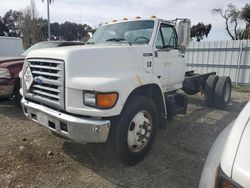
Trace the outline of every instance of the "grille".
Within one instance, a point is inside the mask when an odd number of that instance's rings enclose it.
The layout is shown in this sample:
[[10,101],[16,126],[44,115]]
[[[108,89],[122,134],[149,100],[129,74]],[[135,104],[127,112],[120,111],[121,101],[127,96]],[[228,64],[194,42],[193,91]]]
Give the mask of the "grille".
[[26,97],[44,104],[55,107],[60,109],[64,109],[64,63],[62,60],[42,59],[28,59],[26,64],[30,67],[32,75],[34,80],[30,88],[30,89],[25,91],[25,97]]

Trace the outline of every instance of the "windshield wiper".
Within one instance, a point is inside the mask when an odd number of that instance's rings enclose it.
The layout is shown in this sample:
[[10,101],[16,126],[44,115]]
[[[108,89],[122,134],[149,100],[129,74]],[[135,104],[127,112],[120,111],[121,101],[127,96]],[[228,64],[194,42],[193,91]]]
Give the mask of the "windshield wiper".
[[106,40],[107,41],[115,41],[120,42],[121,41],[125,41],[127,39],[121,38],[111,38]]
[[107,39],[106,41],[110,41],[121,42],[126,42],[131,46],[132,45],[131,42],[126,40],[127,39],[121,38],[109,38],[111,39]]

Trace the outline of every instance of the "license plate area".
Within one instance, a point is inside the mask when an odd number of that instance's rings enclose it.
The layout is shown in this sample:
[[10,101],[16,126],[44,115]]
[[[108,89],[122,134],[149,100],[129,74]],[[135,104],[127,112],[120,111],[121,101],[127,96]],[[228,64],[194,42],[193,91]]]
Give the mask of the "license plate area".
[[48,116],[46,114],[39,112],[37,114],[37,122],[44,126],[48,126]]
[[42,112],[37,111],[33,110],[27,110],[27,114],[31,114],[29,116],[31,119],[39,124],[52,130],[55,131],[66,134],[68,134],[69,129],[68,128],[68,124],[65,122],[60,121],[53,118]]

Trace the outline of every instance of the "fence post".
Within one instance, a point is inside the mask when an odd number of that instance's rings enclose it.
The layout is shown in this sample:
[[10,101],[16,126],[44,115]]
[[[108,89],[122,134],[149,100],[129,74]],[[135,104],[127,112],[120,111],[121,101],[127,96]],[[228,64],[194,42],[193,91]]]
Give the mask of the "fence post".
[[237,69],[236,76],[237,74],[236,81],[236,86],[238,86],[239,80],[239,76],[240,72],[238,71],[240,71],[240,67],[242,55],[243,44],[243,40],[241,40],[240,47],[239,57],[238,60],[237,65]]

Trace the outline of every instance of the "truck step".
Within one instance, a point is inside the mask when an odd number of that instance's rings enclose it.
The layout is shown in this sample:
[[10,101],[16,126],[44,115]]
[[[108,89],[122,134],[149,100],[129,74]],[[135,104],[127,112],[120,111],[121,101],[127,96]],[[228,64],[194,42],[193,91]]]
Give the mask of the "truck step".
[[167,111],[168,119],[172,120],[171,119],[176,115],[179,114],[186,114],[187,108],[187,97],[185,94],[175,93],[167,94],[169,93],[165,94],[165,99],[167,107]]

